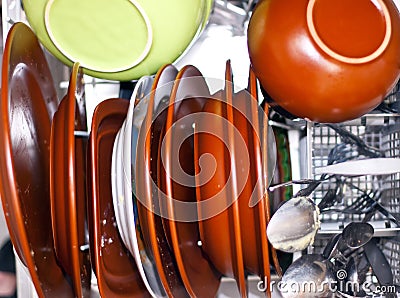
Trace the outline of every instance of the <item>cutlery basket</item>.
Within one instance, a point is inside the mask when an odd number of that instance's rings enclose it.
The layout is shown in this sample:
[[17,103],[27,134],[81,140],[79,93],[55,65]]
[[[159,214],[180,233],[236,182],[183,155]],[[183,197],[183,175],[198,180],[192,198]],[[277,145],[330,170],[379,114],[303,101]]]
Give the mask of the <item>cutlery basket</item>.
[[[391,157],[400,158],[400,114],[389,114],[374,112],[352,121],[340,123],[340,127],[360,138],[365,144],[381,151],[385,157]],[[342,210],[359,200],[361,190],[367,192],[379,191],[380,195],[378,200],[382,206],[398,219],[400,219],[400,173],[378,176],[371,175],[352,177],[340,177],[346,186],[342,188],[342,198],[336,202],[335,209]],[[328,155],[333,148],[342,142],[341,136],[333,129],[325,125],[307,123],[308,174],[310,178],[318,179],[322,175],[317,175],[315,169],[328,164]],[[381,213],[376,212],[369,222],[375,227],[375,237],[379,237],[379,245],[386,257],[391,267],[394,284],[400,285],[400,228]],[[365,214],[344,213],[339,211],[333,212],[322,212],[321,217],[321,227],[312,246],[308,248],[308,253],[321,253],[332,235],[341,231],[348,223],[362,221]],[[317,205],[329,189],[335,191],[337,180],[332,178],[324,182],[313,192],[312,197]],[[372,280],[376,282],[376,277],[371,275]],[[335,297],[342,297],[337,294],[331,294]]]
[[[352,121],[341,123],[340,127],[350,132],[362,140],[365,144],[382,152],[385,157],[393,157],[400,158],[400,114],[369,114]],[[362,192],[380,192],[379,201],[391,214],[400,219],[400,173],[378,176],[369,175],[353,177],[340,177],[340,181],[345,185],[341,188],[342,198],[337,201],[335,207],[336,210],[342,210],[354,203],[360,196]],[[309,168],[310,177],[317,179],[322,175],[315,175],[315,169],[322,166],[326,166],[328,162],[328,156],[332,149],[343,141],[341,137],[334,129],[324,125],[308,124]],[[361,221],[365,214],[359,214],[345,213],[340,212],[322,212],[322,225],[321,230],[334,230],[339,229],[349,222],[354,221]],[[317,205],[328,190],[336,190],[337,180],[333,178],[322,183],[313,193],[313,198]],[[377,211],[371,220],[375,228],[389,229],[396,228],[396,225],[391,222]],[[354,154],[354,150],[350,150],[345,154]],[[365,158],[361,154],[359,158]]]
[[[387,260],[390,265],[393,275],[393,283],[396,285],[400,285],[400,235],[395,235],[397,236],[393,236],[381,237],[379,239],[379,246],[385,256]],[[309,249],[309,253],[322,253],[328,241],[332,235],[326,234],[319,234],[314,243]],[[371,278],[376,282],[375,277]]]

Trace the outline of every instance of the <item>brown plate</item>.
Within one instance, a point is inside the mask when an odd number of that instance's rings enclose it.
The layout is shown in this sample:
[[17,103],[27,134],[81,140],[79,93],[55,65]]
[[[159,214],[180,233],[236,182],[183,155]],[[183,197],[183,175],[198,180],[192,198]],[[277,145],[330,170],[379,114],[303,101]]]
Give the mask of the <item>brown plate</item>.
[[[227,203],[224,186],[226,185],[230,170],[229,163],[225,168],[224,161],[229,154],[228,150],[219,137],[224,135],[223,126],[223,120],[226,115],[226,108],[223,108],[222,101],[225,96],[223,90],[211,96],[213,97],[206,102],[202,112],[218,115],[218,117],[196,123],[196,132],[194,140],[194,146],[197,193],[196,197],[200,202],[208,200],[219,195],[219,201],[223,206],[222,212],[209,217],[207,216],[209,211],[203,205],[199,205],[199,217],[205,219],[199,220],[199,227],[203,250],[217,269],[222,274],[229,277],[233,277],[232,257],[231,238],[230,229],[225,230],[228,220],[228,215],[225,209]],[[214,174],[208,181],[204,179],[200,172],[215,167]],[[219,162],[214,163],[212,159],[203,159],[201,171],[199,162],[200,158],[208,155],[213,156],[214,160]],[[199,133],[199,131],[206,131],[213,132],[213,134]]]
[[51,122],[53,115],[57,108],[57,99],[53,80],[45,56],[35,35],[27,26],[21,23],[16,23],[11,28],[8,35],[4,51],[2,69],[2,96],[0,106],[1,112],[0,129],[1,133],[0,144],[1,197],[11,239],[19,257],[28,268],[32,280],[39,297],[74,297],[73,291],[57,262],[54,251],[51,218],[49,174],[50,170],[50,140]]
[[239,290],[241,297],[247,297],[247,289],[243,253],[244,253],[243,248],[241,232],[241,227],[239,207],[239,199],[240,191],[237,184],[240,178],[239,171],[240,173],[240,166],[236,160],[242,152],[237,151],[237,136],[234,132],[234,127],[235,123],[234,119],[233,96],[233,75],[230,60],[226,61],[225,84],[225,93],[227,105],[226,107],[227,113],[227,119],[229,123],[227,130],[228,138],[228,148],[230,156],[230,163],[232,182],[230,193],[231,197],[236,199],[227,210],[229,215],[229,220],[228,224],[234,240],[232,256],[234,277],[238,285]]
[[[268,163],[275,159],[266,154],[273,152],[266,152],[262,156],[262,146],[268,147],[268,135],[271,131],[268,125],[268,114],[263,114],[261,118],[259,114],[256,79],[254,75],[250,70],[249,79],[249,85],[247,89],[237,94],[237,101],[236,103],[241,110],[246,111],[248,118],[252,125],[247,125],[247,135],[250,157],[251,174],[250,191],[252,191],[258,202],[255,206],[249,207],[249,199],[251,195],[246,195],[243,199],[239,199],[241,214],[241,220],[250,224],[249,230],[242,228],[242,239],[244,246],[244,256],[247,270],[253,274],[257,274],[266,285],[266,293],[269,298],[271,294],[269,289],[270,273],[269,248],[266,234],[267,218],[269,215],[269,199],[267,189],[267,184],[271,174],[268,170]],[[261,131],[260,126],[267,129]],[[236,126],[240,127],[239,122]]]
[[[197,179],[197,198],[201,202],[212,200],[219,205],[200,205],[199,212],[201,218],[207,218],[199,221],[203,249],[217,269],[226,276],[235,278],[242,296],[246,295],[246,284],[241,237],[239,211],[237,199],[240,192],[237,188],[237,176],[235,162],[235,147],[233,126],[227,124],[234,124],[233,119],[232,98],[233,91],[231,67],[228,60],[226,70],[226,82],[225,90],[217,93],[205,104],[203,112],[213,114],[220,117],[209,118],[196,124],[200,133],[196,133],[195,144],[195,163]],[[199,160],[210,154],[214,159],[203,158],[202,165],[204,172],[214,168],[214,174],[205,181],[201,176]]]
[[[264,158],[262,160],[262,172],[264,179],[263,183],[264,193],[263,199],[260,202],[259,217],[261,221],[262,225],[264,220],[263,218],[265,215],[265,221],[267,226],[271,217],[270,202],[268,192],[268,187],[273,177],[273,172],[275,167],[272,163],[276,162],[276,145],[274,137],[270,140],[274,133],[269,129],[262,129],[262,140],[261,153]],[[252,69],[250,69],[249,76],[249,91],[252,97],[256,99],[258,98],[257,81],[256,77]],[[281,277],[283,273],[278,259],[277,252],[273,246],[269,245],[274,266],[277,274]],[[270,274],[269,269],[265,268],[267,262],[265,254],[267,253],[268,248],[266,248],[263,241],[263,248],[264,269],[262,272],[268,279]],[[269,106],[266,104],[264,108],[264,112],[263,123],[261,124],[263,128],[269,128],[268,119]],[[261,235],[261,240],[266,235],[264,226],[262,226]],[[267,287],[267,294],[269,294],[270,289]],[[256,154],[260,154],[257,148],[256,150]],[[271,154],[275,158],[270,159]],[[258,177],[260,177],[260,172],[258,172]],[[254,111],[254,103],[252,107]]]
[[126,116],[129,104],[128,100],[118,99],[109,99],[100,103],[96,108],[93,115],[91,133],[89,141],[88,160],[88,169],[90,173],[87,178],[89,195],[88,195],[90,247],[91,251],[93,268],[96,275],[100,294],[103,297],[150,297],[141,279],[134,260],[120,238],[116,225],[111,192],[111,160],[112,150],[115,138]]
[[[261,163],[257,160],[260,156],[255,155],[254,148],[259,148],[261,143],[253,139],[253,135],[252,131],[254,128],[251,123],[257,115],[257,106],[255,111],[256,115],[252,115],[252,99],[246,90],[242,90],[233,95],[233,101],[234,107],[233,111],[234,125],[238,130],[242,139],[246,145],[247,152],[240,153],[236,151],[236,160],[239,164],[244,163],[249,165],[249,171],[237,171],[238,180],[246,181],[243,189],[238,198],[240,220],[246,224],[241,226],[241,231],[243,246],[243,250],[245,266],[248,271],[255,274],[259,274],[259,257],[258,255],[260,239],[256,236],[260,235],[260,227],[258,219],[256,216],[256,208],[249,207],[249,201],[252,195],[257,195],[259,198],[263,193],[258,185],[256,169]],[[254,189],[257,193],[253,193]]]
[[[178,124],[171,126],[176,122],[189,115],[202,112],[205,101],[210,97],[207,84],[199,71],[194,66],[186,66],[178,73],[171,93],[170,104],[168,108],[167,120],[165,126],[165,130],[160,138],[160,144],[165,141],[165,150],[161,151],[161,145],[159,148],[160,156],[158,170],[162,170],[159,174],[163,179],[161,190],[165,195],[160,197],[160,205],[166,205],[168,219],[163,222],[170,227],[165,231],[169,232],[170,244],[176,260],[180,274],[186,289],[191,297],[202,297],[215,296],[218,290],[220,282],[220,276],[205,257],[199,245],[200,237],[198,223],[194,220],[198,218],[196,213],[189,210],[181,209],[171,200],[191,203],[196,202],[196,194],[193,157],[193,136],[186,138],[193,132],[193,117],[187,117]],[[190,175],[191,180],[178,181],[178,176],[176,172],[181,170]],[[183,218],[189,214],[193,214],[193,218]],[[165,168],[160,163],[163,159]],[[188,207],[190,204],[178,206]],[[179,106],[175,103],[179,101]],[[165,171],[170,174],[165,175]]]
[[171,65],[166,65],[158,71],[154,80],[152,92],[149,97],[148,109],[146,117],[142,125],[138,140],[136,170],[136,191],[138,202],[137,204],[140,224],[146,248],[153,259],[161,281],[166,293],[169,297],[189,297],[177,268],[176,263],[165,236],[162,220],[159,211],[157,182],[158,144],[162,126],[165,122],[166,113],[165,104],[169,102],[161,101],[159,111],[158,117],[153,117],[157,112],[155,109],[155,100],[158,96],[157,91],[160,91],[161,82],[167,84],[162,93],[165,93],[167,101],[169,98],[168,86],[172,87],[172,83],[177,73],[176,68]]
[[83,154],[86,150],[86,142],[82,139],[75,140],[74,132],[86,129],[86,119],[80,115],[77,101],[75,96],[80,94],[82,76],[79,72],[79,64],[74,64],[69,83],[68,92],[61,102],[57,111],[54,115],[51,128],[50,147],[50,187],[51,209],[54,243],[57,258],[64,270],[70,277],[77,297],[90,297],[90,289],[91,271],[88,250],[80,250],[81,246],[85,247],[86,189],[77,181],[83,181],[86,174]]

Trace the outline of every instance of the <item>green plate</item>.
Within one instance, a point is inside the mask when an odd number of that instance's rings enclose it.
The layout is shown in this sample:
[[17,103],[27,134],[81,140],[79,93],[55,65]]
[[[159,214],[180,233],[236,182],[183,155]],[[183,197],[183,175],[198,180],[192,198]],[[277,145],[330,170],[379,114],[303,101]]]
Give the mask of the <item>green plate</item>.
[[212,9],[212,0],[162,0],[113,0],[23,0],[24,9],[29,23],[41,42],[49,52],[69,66],[78,61],[82,66],[85,73],[94,77],[112,80],[124,81],[137,79],[145,75],[153,75],[162,65],[174,62],[185,50],[198,35],[204,27]]

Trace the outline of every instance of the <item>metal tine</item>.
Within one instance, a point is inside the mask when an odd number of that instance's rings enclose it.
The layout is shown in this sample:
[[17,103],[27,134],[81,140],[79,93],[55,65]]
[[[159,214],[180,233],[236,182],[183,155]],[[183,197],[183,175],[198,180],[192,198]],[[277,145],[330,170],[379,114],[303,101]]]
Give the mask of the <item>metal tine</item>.
[[373,191],[369,191],[368,193],[364,192],[361,196],[350,205],[346,207],[341,209],[339,208],[326,208],[321,210],[321,212],[330,212],[334,211],[339,212],[353,214],[360,214],[367,213],[371,211],[373,207],[373,204],[377,201],[371,197],[371,193],[374,193],[374,197],[376,195]]
[[303,185],[307,184],[309,185],[313,183],[320,183],[328,180],[333,176],[327,176],[326,178],[322,179],[307,179],[293,180],[276,184],[270,185],[268,188],[269,191],[274,191],[279,188],[284,187],[290,186],[295,184],[296,185]]
[[363,155],[369,157],[384,157],[384,153],[380,150],[374,147],[367,145],[364,141],[364,140],[349,131],[338,125],[334,124],[324,124],[328,127],[332,129],[336,132],[338,133],[341,138],[342,141],[347,144],[356,146],[359,155]]
[[369,221],[373,216],[377,212],[379,212],[383,215],[389,220],[396,224],[398,226],[400,226],[400,219],[395,216],[384,207],[380,204],[379,200],[380,196],[379,191],[371,191],[367,192],[363,191],[354,185],[350,185],[354,188],[359,189],[362,193],[359,199],[358,199],[348,206],[343,209],[335,208],[330,208],[322,209],[321,212],[340,212],[348,214],[365,214],[364,221]]
[[74,131],[74,135],[76,138],[89,139],[89,137],[90,133],[87,131],[76,131],[78,130]]
[[[334,130],[341,137],[342,143],[337,144],[336,146],[331,149],[328,155],[328,165],[335,163],[342,162],[362,156],[373,157],[382,157],[385,155],[381,151],[376,148],[372,147],[368,145],[360,138],[354,134],[340,126],[335,124],[323,124]],[[319,180],[311,183],[305,188],[302,189],[298,192],[293,197],[308,196],[319,186],[321,182],[327,179],[328,175],[326,174],[322,174]],[[352,146],[355,146],[357,150],[353,150],[356,149]]]

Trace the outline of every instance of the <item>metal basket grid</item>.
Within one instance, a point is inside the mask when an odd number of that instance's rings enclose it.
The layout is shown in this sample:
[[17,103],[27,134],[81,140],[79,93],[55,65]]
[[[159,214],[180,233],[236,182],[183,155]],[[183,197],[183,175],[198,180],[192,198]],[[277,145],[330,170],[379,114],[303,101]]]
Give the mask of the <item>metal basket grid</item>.
[[391,267],[393,274],[393,280],[394,284],[399,285],[400,285],[400,237],[398,236],[396,237],[389,237],[381,238],[380,245],[381,243],[381,248],[387,259]]
[[[390,175],[382,178],[382,203],[392,214],[398,218],[400,218],[400,173]],[[387,156],[400,158],[400,121],[397,121],[395,124],[384,127],[382,132],[383,138],[382,148]]]
[[[400,157],[400,117],[397,115],[375,114],[371,114],[350,122],[341,123],[340,126],[363,140],[367,145],[378,149],[384,153],[386,157]],[[381,192],[380,203],[395,215],[400,215],[400,173],[383,176],[373,176],[369,175],[356,177],[342,177],[346,183],[353,185],[354,187],[343,187],[344,198],[336,204],[336,209],[343,209],[356,201],[360,195],[359,189],[367,191],[380,190]],[[327,165],[329,152],[337,145],[342,142],[340,135],[334,130],[328,126],[315,124],[311,126],[310,132],[311,136],[311,176],[317,179],[321,176],[315,174],[315,169],[319,167]],[[322,213],[321,219],[322,223],[336,223],[334,230],[339,228],[349,222],[354,221],[361,221],[365,214],[346,214],[339,212]],[[313,196],[314,201],[318,204],[323,196],[328,190],[336,188],[336,179],[331,179],[323,183],[314,191]],[[384,228],[391,227],[391,223],[383,219],[381,215],[376,213],[371,221],[381,222],[380,226]]]
[[[393,283],[396,285],[400,285],[400,235],[392,237],[380,237],[379,246],[386,257],[390,265],[393,275]],[[322,253],[327,243],[332,235],[324,234],[322,235],[318,235],[313,244],[309,249],[308,253],[320,254]],[[343,297],[338,294],[332,293],[332,297]],[[373,274],[370,279],[374,280],[377,284],[376,278]],[[396,296],[400,297],[400,293]],[[375,297],[385,297],[383,296],[377,296]]]
[[[340,126],[363,140],[367,145],[380,150],[387,157],[395,157],[400,158],[400,114],[370,114],[349,122],[341,123]],[[381,193],[380,203],[395,216],[400,219],[400,173],[382,176],[341,177],[347,182],[356,188],[347,187],[343,188],[344,198],[336,204],[336,209],[343,209],[356,201],[360,194],[355,188],[361,189],[366,191],[379,189]],[[324,125],[310,124],[308,134],[310,149],[309,147],[310,177],[317,179],[322,176],[314,174],[316,168],[327,165],[329,152],[338,144],[342,142],[340,135],[333,129]],[[379,244],[391,267],[395,284],[400,286],[400,229],[377,212],[370,221],[376,229],[376,236],[380,237]],[[365,214],[346,214],[338,212],[321,214],[321,228],[312,246],[308,248],[308,253],[321,253],[332,235],[341,231],[347,223],[354,221],[362,221]],[[312,197],[317,205],[328,190],[336,188],[336,179],[330,179],[322,184],[313,192]],[[340,295],[332,293],[332,297],[341,297]]]

